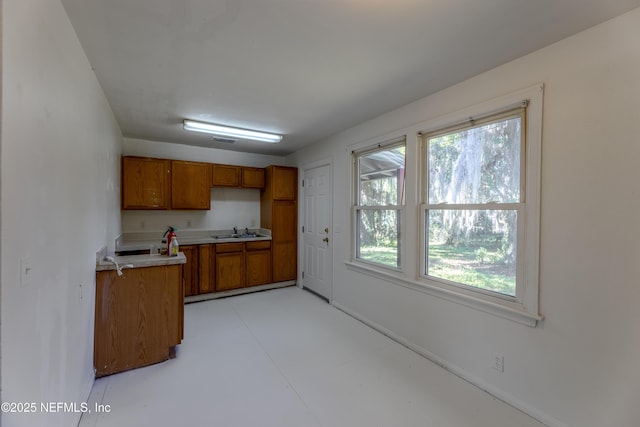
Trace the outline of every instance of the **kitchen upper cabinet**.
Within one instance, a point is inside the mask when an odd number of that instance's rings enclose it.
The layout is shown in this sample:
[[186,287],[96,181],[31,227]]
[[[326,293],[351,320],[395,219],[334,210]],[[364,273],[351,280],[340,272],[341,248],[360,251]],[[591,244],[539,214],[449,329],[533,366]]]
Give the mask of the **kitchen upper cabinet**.
[[261,168],[243,167],[242,166],[241,171],[242,176],[241,183],[243,188],[252,188],[263,189],[265,186],[265,169]]
[[206,210],[210,209],[211,181],[211,165],[207,163],[173,160],[171,163],[171,209],[195,209]]
[[246,251],[245,255],[246,267],[246,286],[254,286],[266,284],[272,281],[271,245],[271,241],[258,241],[254,242],[246,242],[245,247]]
[[215,289],[217,292],[241,288],[245,286],[245,250],[244,243],[225,243],[221,244],[216,244],[216,260],[215,264],[216,278],[216,285]]
[[281,200],[294,201],[297,197],[297,169],[295,168],[276,166],[271,166],[271,186],[272,196],[274,200]]
[[169,160],[138,157],[122,157],[121,186],[121,208],[125,210],[148,209],[168,209],[170,205],[170,183],[171,166]]
[[241,181],[241,167],[239,166],[216,164],[212,164],[212,180],[211,184],[215,187],[240,187]]
[[272,230],[272,282],[278,282],[298,279],[297,278],[297,169],[293,168],[277,166],[268,166],[266,170],[266,184],[265,189],[261,194],[261,227]]
[[217,187],[251,188],[261,189],[265,187],[265,169],[261,168],[247,167],[233,165],[213,164],[212,167],[212,186]]

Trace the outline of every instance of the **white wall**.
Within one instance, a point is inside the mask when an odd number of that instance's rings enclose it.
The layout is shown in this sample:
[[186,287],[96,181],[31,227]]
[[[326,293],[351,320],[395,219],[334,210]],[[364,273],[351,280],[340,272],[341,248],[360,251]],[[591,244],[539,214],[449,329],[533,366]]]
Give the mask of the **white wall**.
[[[168,225],[178,227],[178,237],[180,230],[218,230],[222,229],[260,227],[260,191],[256,189],[236,189],[214,188],[211,192],[211,211],[122,211],[122,232],[156,231],[163,233]],[[285,165],[284,157],[239,152],[128,138],[124,138],[123,154],[130,155],[205,162],[257,167],[265,167],[269,165]]]
[[135,211],[122,211],[122,233],[139,232],[158,232],[159,239],[169,225],[178,228],[178,241],[181,231],[212,230],[229,230],[236,226],[240,229],[249,228],[255,228],[260,226],[260,189],[212,188],[211,193],[211,210],[180,210],[158,211],[147,210]]
[[[334,235],[334,261],[333,301],[392,334],[550,425],[583,427],[618,426],[640,426],[640,290],[637,265],[640,255],[640,166],[640,130],[640,8],[622,16],[358,126],[288,157],[298,167],[330,156],[334,163],[334,230],[345,230]],[[417,124],[540,83],[545,83],[541,210],[540,308],[545,318],[535,329],[347,269],[343,262],[350,259],[349,208],[350,158],[346,148],[351,144],[387,136],[409,135],[407,177],[408,181],[407,223],[417,226],[416,141]],[[416,234],[410,225],[407,240],[407,277],[417,277]],[[493,353],[505,355],[505,373],[491,369]]]
[[[2,401],[11,402],[85,402],[93,382],[93,339],[96,251],[103,245],[114,246],[114,238],[120,231],[119,196],[119,159],[122,141],[120,130],[61,4],[58,0],[3,0],[2,93],[1,176],[1,327]],[[68,426],[77,424],[80,414],[67,412],[56,414],[2,414],[1,426]],[[31,260],[30,285],[20,286],[20,260],[25,257]]]

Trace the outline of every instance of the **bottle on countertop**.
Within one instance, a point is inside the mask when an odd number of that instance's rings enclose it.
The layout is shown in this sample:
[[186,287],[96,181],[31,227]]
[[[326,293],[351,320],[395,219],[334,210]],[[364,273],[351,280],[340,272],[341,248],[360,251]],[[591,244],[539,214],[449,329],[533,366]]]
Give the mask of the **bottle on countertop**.
[[173,236],[169,244],[169,256],[177,256],[179,252],[179,245],[176,236]]
[[171,242],[173,237],[177,237],[175,231],[178,230],[174,227],[170,226],[169,225],[163,236],[164,237],[166,237],[167,249],[167,255],[171,256]]

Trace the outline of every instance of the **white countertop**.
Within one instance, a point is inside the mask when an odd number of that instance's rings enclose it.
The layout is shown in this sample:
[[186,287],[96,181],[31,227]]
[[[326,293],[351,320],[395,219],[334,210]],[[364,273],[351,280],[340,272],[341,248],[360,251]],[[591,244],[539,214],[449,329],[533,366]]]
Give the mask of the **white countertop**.
[[[219,236],[228,236],[233,234],[233,230],[193,230],[177,231],[177,239],[180,246],[217,243],[242,242],[271,240],[271,231],[266,229],[251,229],[248,231],[257,233],[261,236],[240,238],[234,237],[222,238]],[[135,233],[124,233],[116,239],[116,252],[143,250],[150,250],[151,246],[157,247],[164,246],[161,242],[163,238],[163,232],[139,232]]]
[[[134,268],[138,268],[184,264],[188,261],[181,251],[177,256],[157,255],[139,255],[115,256],[114,259],[123,270]],[[112,262],[104,259],[96,263],[96,271],[101,271],[116,270],[116,265]]]

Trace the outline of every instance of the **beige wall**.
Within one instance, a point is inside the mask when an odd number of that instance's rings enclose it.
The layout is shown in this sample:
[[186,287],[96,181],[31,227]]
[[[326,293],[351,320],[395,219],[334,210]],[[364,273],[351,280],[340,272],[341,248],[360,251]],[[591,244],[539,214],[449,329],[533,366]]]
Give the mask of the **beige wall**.
[[[334,254],[333,301],[448,366],[452,370],[553,426],[640,426],[640,367],[640,290],[637,265],[640,258],[640,168],[638,164],[640,157],[640,8],[622,16],[358,126],[290,156],[287,160],[300,166],[331,157],[334,167],[334,231]],[[407,177],[416,180],[416,135],[421,123],[540,83],[545,84],[542,156],[540,287],[540,311],[546,318],[535,329],[348,269],[343,262],[350,259],[350,186],[350,158],[347,147],[363,141],[408,134]],[[409,249],[405,260],[408,278],[416,277],[419,261],[417,255],[417,185],[408,183],[407,208],[409,227],[405,242]],[[505,355],[505,373],[492,369],[493,353]]]
[[[113,247],[115,237],[120,231],[119,194],[119,159],[122,141],[120,130],[59,0],[9,0],[2,3],[2,79],[1,192],[1,327],[2,401],[11,402],[85,402],[93,382],[93,337],[96,251],[104,245]],[[58,414],[2,414],[1,426],[68,426],[77,424],[80,414],[67,412]],[[23,287],[20,283],[20,264],[26,257],[31,262],[30,285]]]

